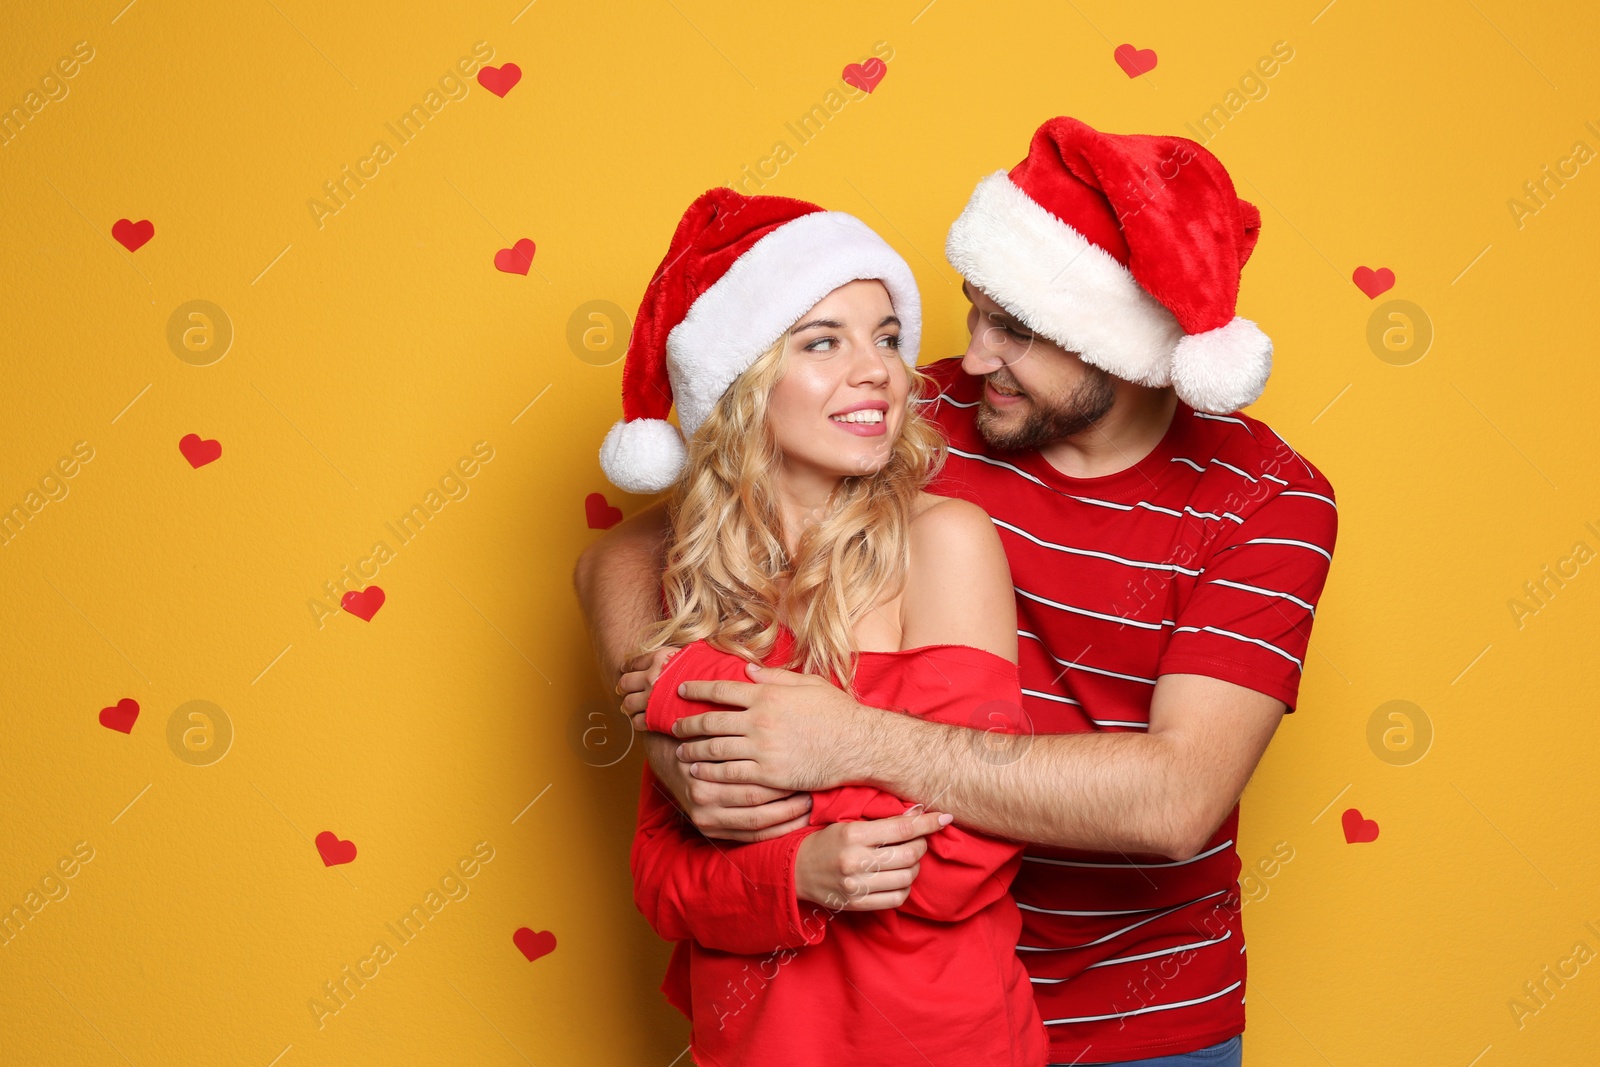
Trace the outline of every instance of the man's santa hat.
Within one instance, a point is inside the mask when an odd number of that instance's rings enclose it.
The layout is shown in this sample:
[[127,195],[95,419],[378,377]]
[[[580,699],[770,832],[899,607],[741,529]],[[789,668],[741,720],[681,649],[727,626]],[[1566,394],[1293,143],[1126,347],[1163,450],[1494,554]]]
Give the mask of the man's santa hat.
[[1179,136],[1106,135],[1069,116],[1049,119],[1034,134],[1026,160],[982,179],[948,234],[946,256],[959,273],[1030,328],[1119,378],[1151,386],[1172,385],[1181,399],[1197,410],[1223,415],[1258,399],[1271,369],[1271,341],[1253,322],[1235,316],[1241,271],[1255,245],[1260,225],[1259,210],[1238,197],[1224,166],[1200,144]]
[[[746,196],[722,186],[697,197],[680,221],[664,259],[647,287],[633,327],[622,376],[623,419],[610,428],[599,451],[602,468],[612,484],[630,493],[655,493],[670,487],[683,471],[687,453],[683,435],[693,436],[729,385],[808,311],[831,291],[856,279],[877,279],[885,285],[900,323],[900,356],[915,368],[920,335],[920,297],[909,265],[881,238],[857,218],[798,200],[773,196]],[[675,401],[682,434],[666,418]]]

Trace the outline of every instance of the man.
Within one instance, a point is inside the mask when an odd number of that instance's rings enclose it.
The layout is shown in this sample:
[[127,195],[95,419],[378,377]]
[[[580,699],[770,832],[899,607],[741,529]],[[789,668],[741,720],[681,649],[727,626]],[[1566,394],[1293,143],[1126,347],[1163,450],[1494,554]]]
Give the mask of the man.
[[[1294,709],[1313,616],[1332,558],[1338,519],[1329,482],[1262,423],[1235,412],[1258,397],[1270,367],[1270,341],[1234,312],[1241,270],[1255,243],[1260,219],[1207,150],[1185,138],[1105,135],[1067,117],[1039,128],[1023,163],[982,180],[950,234],[946,254],[964,277],[972,339],[965,356],[924,367],[940,387],[924,409],[950,437],[949,461],[929,491],[971,499],[988,511],[1005,544],[1017,596],[1026,735],[986,731],[992,709],[975,709],[971,731],[860,705],[820,678],[754,667],[751,682],[687,682],[681,692],[709,709],[678,724],[678,738],[646,734],[651,765],[701,833],[730,843],[725,893],[748,895],[750,909],[787,907],[769,861],[780,835],[807,823],[807,791],[859,781],[953,816],[959,824],[1030,844],[1013,890],[1023,913],[1022,954],[1051,1040],[1051,1063],[1239,1063],[1246,966],[1237,877],[1238,800],[1283,714]],[[620,666],[655,610],[664,512],[659,504],[613,530],[581,557],[575,578],[604,667],[630,712],[642,712],[662,655]],[[922,831],[908,814],[876,837],[899,843]],[[885,846],[886,866],[913,867],[904,845]]]

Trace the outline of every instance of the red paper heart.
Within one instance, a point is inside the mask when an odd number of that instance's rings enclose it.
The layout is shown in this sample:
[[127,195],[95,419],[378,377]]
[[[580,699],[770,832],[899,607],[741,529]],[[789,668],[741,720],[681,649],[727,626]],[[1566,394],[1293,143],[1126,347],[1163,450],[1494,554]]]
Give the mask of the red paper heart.
[[487,66],[480,69],[477,75],[478,83],[501,99],[521,80],[521,70],[517,64],[507,63],[498,68]]
[[103,727],[125,733],[130,734],[140,710],[138,703],[131,698],[123,698],[115,706],[103,708],[99,713],[99,722]]
[[1114,58],[1130,79],[1155,69],[1158,61],[1156,51],[1149,49],[1137,49],[1131,44],[1123,44],[1114,50]]
[[530,962],[550,953],[556,948],[556,939],[553,933],[548,931],[535,932],[525,926],[515,931],[513,938],[514,944]]
[[117,221],[112,228],[112,236],[130,252],[136,251],[154,236],[154,227],[152,222],[146,219],[135,223],[125,218]]
[[1344,811],[1342,817],[1342,824],[1347,843],[1364,843],[1376,840],[1379,835],[1379,825],[1376,821],[1364,818],[1358,809],[1352,808]]
[[1352,280],[1370,299],[1375,298],[1393,287],[1396,279],[1393,271],[1386,267],[1375,270],[1360,265],[1353,273]]
[[385,602],[386,598],[384,591],[373,584],[360,591],[347,591],[341,599],[341,608],[365,621],[370,621]]
[[853,63],[845,67],[842,74],[842,80],[848,84],[869,93],[882,81],[887,71],[886,64],[880,59],[875,57],[868,60],[863,64]]
[[495,257],[495,265],[501,272],[526,275],[530,269],[536,250],[535,242],[530,239],[524,238],[516,242],[512,248],[499,250]]
[[623,514],[620,509],[610,505],[603,494],[597,492],[587,495],[585,502],[586,518],[590,529],[609,529],[622,520]]
[[356,845],[352,841],[342,840],[332,831],[322,831],[314,840],[325,866],[342,865],[353,861],[357,853]]
[[198,468],[214,461],[220,457],[222,450],[219,440],[203,439],[196,434],[192,433],[183,437],[179,443],[180,452],[184,455],[193,468]]

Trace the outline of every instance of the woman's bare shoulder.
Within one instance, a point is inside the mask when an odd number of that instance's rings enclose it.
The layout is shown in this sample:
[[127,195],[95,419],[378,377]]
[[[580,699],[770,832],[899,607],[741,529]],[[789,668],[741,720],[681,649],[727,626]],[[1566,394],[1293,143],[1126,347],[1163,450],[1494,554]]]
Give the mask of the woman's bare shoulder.
[[1005,550],[988,514],[980,507],[966,500],[928,495],[913,514],[910,533],[911,564],[902,605],[903,648],[938,643],[961,643],[987,649],[1015,662],[1015,602]]
[[1000,547],[989,516],[979,505],[960,498],[948,497],[922,492],[912,506],[910,530],[914,540],[933,538],[942,542],[946,539],[971,539],[983,541],[992,540],[995,546]]

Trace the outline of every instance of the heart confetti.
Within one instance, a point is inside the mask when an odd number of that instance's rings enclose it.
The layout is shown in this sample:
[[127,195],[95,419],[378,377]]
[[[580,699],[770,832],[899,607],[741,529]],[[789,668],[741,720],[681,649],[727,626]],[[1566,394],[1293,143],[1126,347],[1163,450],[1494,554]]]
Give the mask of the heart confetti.
[[179,448],[192,467],[197,469],[218,459],[223,451],[219,441],[210,439],[202,439],[198,434],[190,433],[180,439]]
[[112,236],[130,252],[136,251],[151,239],[155,233],[153,223],[147,219],[135,223],[125,218],[117,221],[112,228]]
[[343,840],[331,831],[322,831],[314,840],[325,866],[343,865],[352,862],[356,857],[357,852],[356,845],[351,841]]
[[1156,68],[1158,61],[1156,51],[1149,49],[1136,49],[1134,45],[1124,43],[1114,50],[1114,59],[1129,78],[1135,78]]
[[1352,279],[1355,284],[1370,300],[1393,288],[1396,280],[1394,272],[1386,267],[1374,270],[1365,266],[1360,266],[1353,272]]
[[1347,843],[1367,843],[1376,840],[1379,835],[1379,825],[1376,821],[1364,818],[1361,812],[1354,807],[1343,811],[1342,822],[1344,833]]
[[499,250],[495,256],[495,267],[502,272],[527,275],[532,263],[536,249],[535,242],[524,237],[511,248]]
[[370,621],[387,600],[383,589],[373,584],[360,591],[351,590],[346,592],[341,599],[341,607],[347,612],[356,616],[364,621]]
[[131,698],[123,698],[115,706],[103,708],[99,713],[99,721],[102,726],[126,734],[130,734],[140,711],[139,703]]
[[513,938],[514,944],[530,962],[548,954],[556,948],[556,939],[553,933],[548,931],[536,932],[525,926],[515,931]]
[[499,67],[485,66],[478,71],[477,78],[479,84],[498,97],[503,98],[520,81],[522,74],[519,66],[513,63],[507,63]]

